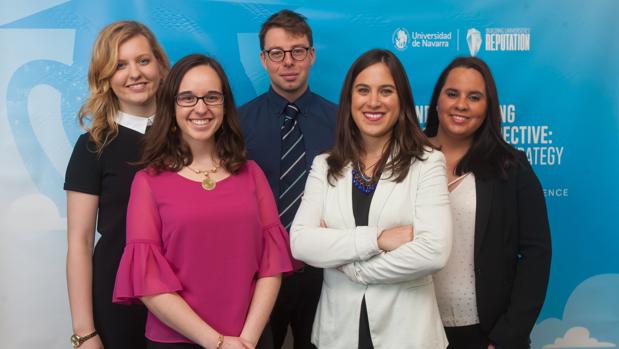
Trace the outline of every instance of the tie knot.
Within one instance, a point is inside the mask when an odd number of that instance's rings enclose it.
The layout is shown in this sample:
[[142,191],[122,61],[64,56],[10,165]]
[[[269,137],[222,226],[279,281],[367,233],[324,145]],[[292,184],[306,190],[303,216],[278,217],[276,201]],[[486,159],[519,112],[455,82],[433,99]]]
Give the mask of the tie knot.
[[290,103],[288,104],[287,104],[284,110],[284,116],[289,119],[296,120],[297,117],[300,112],[300,109],[295,104],[291,103]]

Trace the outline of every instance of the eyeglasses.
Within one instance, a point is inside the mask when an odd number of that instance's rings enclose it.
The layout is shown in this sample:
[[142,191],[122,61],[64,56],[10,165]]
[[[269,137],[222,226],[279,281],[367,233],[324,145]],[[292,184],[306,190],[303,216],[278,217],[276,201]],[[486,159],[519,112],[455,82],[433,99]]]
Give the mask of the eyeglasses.
[[185,107],[192,107],[196,105],[200,99],[207,105],[219,105],[223,104],[224,100],[224,95],[219,92],[210,92],[205,95],[200,97],[199,97],[189,93],[180,94],[175,97],[175,101],[178,106]]
[[268,50],[262,50],[268,57],[271,61],[276,62],[280,62],[284,60],[286,53],[290,53],[292,58],[297,61],[303,61],[307,56],[311,47],[295,47],[290,50],[284,50],[279,48],[275,48]]

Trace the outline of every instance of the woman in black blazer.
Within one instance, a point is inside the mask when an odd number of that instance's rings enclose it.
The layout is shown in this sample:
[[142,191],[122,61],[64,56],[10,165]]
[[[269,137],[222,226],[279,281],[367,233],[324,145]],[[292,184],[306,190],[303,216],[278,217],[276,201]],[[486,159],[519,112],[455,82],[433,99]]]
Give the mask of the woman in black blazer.
[[439,307],[451,349],[521,349],[530,347],[529,336],[544,301],[548,281],[551,253],[550,233],[542,188],[525,155],[504,141],[501,135],[501,113],[495,83],[488,66],[480,59],[473,57],[459,57],[452,61],[442,73],[434,89],[425,131],[434,145],[439,146],[446,157],[454,230],[453,250],[447,266],[434,276]]

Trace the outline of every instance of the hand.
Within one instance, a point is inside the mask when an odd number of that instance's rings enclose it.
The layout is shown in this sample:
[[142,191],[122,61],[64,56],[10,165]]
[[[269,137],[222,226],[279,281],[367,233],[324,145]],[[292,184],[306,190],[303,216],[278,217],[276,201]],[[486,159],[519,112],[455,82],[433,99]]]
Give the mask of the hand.
[[255,343],[242,337],[239,337],[239,338],[248,349],[255,349],[257,343]]
[[234,337],[225,336],[224,341],[220,349],[255,349],[255,346],[253,345],[248,341],[240,337]]
[[325,223],[324,219],[321,219],[320,223],[320,227],[323,228],[327,228],[326,221]]
[[80,349],[104,349],[104,347],[100,338],[99,335],[97,335],[85,341],[80,347]]
[[496,348],[493,344],[489,344],[488,347],[488,349],[496,349]]
[[412,225],[405,225],[383,230],[380,234],[377,241],[379,249],[386,251],[390,251],[394,250],[404,244],[409,242],[413,240],[414,234]]

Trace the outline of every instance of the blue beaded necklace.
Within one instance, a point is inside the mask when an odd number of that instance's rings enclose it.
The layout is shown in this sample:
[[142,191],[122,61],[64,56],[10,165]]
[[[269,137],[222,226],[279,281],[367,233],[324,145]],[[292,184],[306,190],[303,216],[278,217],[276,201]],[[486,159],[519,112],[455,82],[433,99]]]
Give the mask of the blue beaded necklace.
[[352,172],[352,180],[354,185],[366,195],[371,193],[375,190],[377,186],[377,182],[376,182],[371,178],[367,177],[363,172],[359,170],[355,167],[353,167]]

